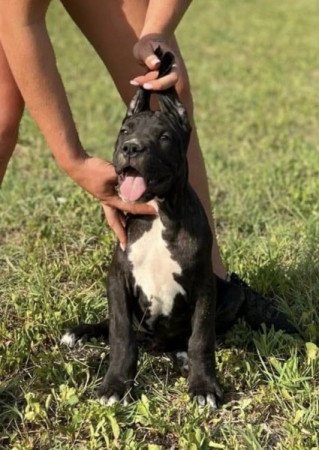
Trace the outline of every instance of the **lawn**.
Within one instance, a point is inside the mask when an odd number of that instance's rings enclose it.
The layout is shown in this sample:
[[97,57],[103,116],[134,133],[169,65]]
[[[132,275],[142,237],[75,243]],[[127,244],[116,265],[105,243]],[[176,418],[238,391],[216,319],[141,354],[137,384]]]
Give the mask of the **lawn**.
[[[263,293],[276,296],[280,308],[287,312],[300,331],[300,337],[272,331],[253,332],[243,323],[239,323],[217,344],[218,375],[225,393],[225,402],[216,413],[189,402],[186,380],[178,375],[168,357],[141,356],[136,384],[139,400],[129,406],[103,406],[96,401],[95,390],[107,368],[108,350],[101,342],[93,342],[75,350],[61,348],[58,341],[66,327],[81,320],[94,321],[105,315],[105,277],[115,240],[102,220],[99,205],[59,171],[34,123],[26,114],[21,127],[19,143],[0,192],[0,392],[0,448],[17,450],[174,449],[319,449],[319,407],[319,324],[319,53],[318,0],[244,1],[222,0],[213,2],[196,0],[184,19],[178,34],[191,77],[199,134],[208,170],[219,239],[226,265]],[[84,145],[93,154],[109,158],[124,109],[103,66],[58,3],[53,3],[48,21],[60,68]]]

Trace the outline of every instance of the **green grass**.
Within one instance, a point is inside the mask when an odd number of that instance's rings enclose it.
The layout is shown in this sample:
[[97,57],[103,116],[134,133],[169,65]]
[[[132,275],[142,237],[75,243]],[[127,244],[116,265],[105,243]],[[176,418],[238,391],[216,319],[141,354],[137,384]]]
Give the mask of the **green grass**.
[[[141,354],[137,384],[140,400],[128,407],[104,407],[95,400],[95,390],[107,367],[108,350],[97,342],[73,351],[58,346],[62,331],[70,324],[83,320],[94,321],[105,313],[105,274],[115,240],[104,225],[98,205],[58,170],[35,126],[28,116],[24,116],[18,147],[0,193],[0,380],[0,447],[18,450],[118,449],[285,449],[289,450],[318,449],[319,409],[318,377],[319,373],[319,325],[319,151],[318,94],[319,90],[318,23],[319,5],[317,0],[241,1],[221,0],[217,2],[195,1],[178,32],[191,77],[199,133],[208,168],[220,244],[226,263],[260,291],[277,296],[281,308],[287,311],[301,332],[301,339],[273,331],[254,333],[242,323],[235,326],[218,348],[218,372],[225,394],[225,402],[216,413],[200,409],[188,400],[186,379],[178,377],[168,357],[155,358]],[[58,4],[50,11],[49,24],[61,70],[84,145],[94,154],[109,158],[124,109],[103,66]]]

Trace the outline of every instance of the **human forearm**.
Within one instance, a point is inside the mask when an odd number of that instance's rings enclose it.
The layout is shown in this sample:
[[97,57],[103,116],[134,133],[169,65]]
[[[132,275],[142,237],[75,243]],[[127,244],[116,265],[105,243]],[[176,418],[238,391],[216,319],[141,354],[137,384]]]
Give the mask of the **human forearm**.
[[175,30],[177,26],[191,2],[191,0],[150,0],[145,20],[143,29],[141,33],[140,38],[150,34],[160,34],[168,38]]
[[37,123],[45,137],[59,165],[66,170],[69,171],[73,161],[85,157],[85,153],[80,143],[63,84],[57,69],[54,52],[45,26],[44,18],[38,16],[35,21],[21,21],[19,16],[23,11],[19,11],[15,0],[11,0],[1,7],[1,41],[14,76],[30,113]]
[[85,190],[101,201],[109,224],[119,238],[124,249],[126,241],[126,233],[118,209],[134,214],[154,214],[154,208],[148,205],[124,203],[118,196],[115,190],[117,182],[117,175],[113,166],[104,160],[94,157],[88,157],[81,145],[63,84],[57,68],[53,49],[47,31],[45,23],[45,16],[50,0],[0,0],[0,41],[2,45],[12,73],[30,112],[40,128],[59,165]]

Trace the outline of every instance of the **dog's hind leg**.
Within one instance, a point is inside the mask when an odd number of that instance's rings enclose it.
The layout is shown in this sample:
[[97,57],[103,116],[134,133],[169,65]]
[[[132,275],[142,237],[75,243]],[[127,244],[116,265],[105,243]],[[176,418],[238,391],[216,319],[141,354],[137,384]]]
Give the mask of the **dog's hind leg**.
[[107,341],[109,336],[109,323],[108,319],[103,321],[95,324],[90,324],[82,323],[78,325],[67,330],[65,334],[62,337],[60,343],[68,346],[72,348],[77,343],[81,343],[84,341],[89,340],[93,338],[102,338]]
[[188,353],[185,351],[181,351],[172,354],[172,357],[174,365],[178,370],[183,377],[188,377],[189,373],[189,368]]

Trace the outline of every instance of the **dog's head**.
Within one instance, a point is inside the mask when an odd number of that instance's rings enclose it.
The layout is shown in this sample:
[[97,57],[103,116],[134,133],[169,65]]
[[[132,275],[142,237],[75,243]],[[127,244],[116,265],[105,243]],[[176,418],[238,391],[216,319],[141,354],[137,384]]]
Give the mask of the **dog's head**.
[[[139,201],[148,201],[155,197],[165,198],[176,185],[187,182],[187,164],[186,155],[191,129],[185,109],[178,99],[174,88],[161,92],[156,92],[160,109],[156,111],[150,111],[150,92],[139,87],[129,106],[117,139],[113,160],[114,166],[119,178],[119,194],[124,200],[132,202]],[[160,74],[167,70],[168,59],[172,63],[172,55],[166,53],[162,59]]]

